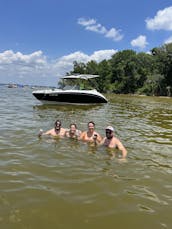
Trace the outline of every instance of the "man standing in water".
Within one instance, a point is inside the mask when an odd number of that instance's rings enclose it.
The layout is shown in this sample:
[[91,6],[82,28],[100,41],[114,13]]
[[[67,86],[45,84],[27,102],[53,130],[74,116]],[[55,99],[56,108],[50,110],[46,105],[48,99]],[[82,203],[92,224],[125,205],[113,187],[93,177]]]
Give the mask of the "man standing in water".
[[102,138],[95,130],[95,123],[93,121],[89,121],[91,122],[88,122],[88,130],[83,132],[82,131],[81,137],[80,135],[79,140],[82,140],[88,142],[95,142],[95,140],[99,143],[101,142]]
[[49,135],[54,137],[58,136],[61,137],[65,136],[66,129],[62,128],[61,125],[61,121],[57,120],[54,125],[54,128],[49,130],[45,132],[41,131],[40,132],[38,135],[38,137],[41,137],[43,135]]
[[122,158],[126,158],[127,154],[127,150],[126,149],[123,145],[119,139],[114,136],[114,128],[112,126],[108,126],[108,128],[107,126],[105,130],[106,132],[106,137],[102,140],[101,144],[109,148],[115,148],[119,149],[122,153]]

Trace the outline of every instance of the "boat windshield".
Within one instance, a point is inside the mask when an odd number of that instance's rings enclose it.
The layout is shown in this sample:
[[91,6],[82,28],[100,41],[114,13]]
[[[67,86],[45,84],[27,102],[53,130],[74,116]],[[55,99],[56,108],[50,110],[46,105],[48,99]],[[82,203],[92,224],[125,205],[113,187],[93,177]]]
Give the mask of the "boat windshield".
[[59,82],[58,84],[60,89],[65,90],[91,90],[96,88],[95,79],[91,80],[87,79],[86,81],[84,78],[73,78],[67,77],[69,78],[64,78],[60,81]]
[[61,89],[66,90],[79,90],[80,89],[79,85],[63,85],[65,86]]

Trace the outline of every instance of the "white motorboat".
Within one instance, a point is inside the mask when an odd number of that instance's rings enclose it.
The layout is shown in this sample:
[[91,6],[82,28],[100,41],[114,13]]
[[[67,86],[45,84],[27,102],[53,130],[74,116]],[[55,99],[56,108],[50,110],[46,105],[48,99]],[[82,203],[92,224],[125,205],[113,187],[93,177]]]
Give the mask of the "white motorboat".
[[37,90],[33,91],[32,94],[39,100],[43,103],[68,104],[95,104],[106,103],[108,102],[106,98],[99,92],[95,89],[91,89],[81,88],[81,81],[82,83],[84,79],[88,82],[89,79],[92,79],[100,76],[96,75],[92,75],[82,74],[79,75],[71,75],[61,78],[64,83],[65,80],[65,83],[62,88],[53,89]]

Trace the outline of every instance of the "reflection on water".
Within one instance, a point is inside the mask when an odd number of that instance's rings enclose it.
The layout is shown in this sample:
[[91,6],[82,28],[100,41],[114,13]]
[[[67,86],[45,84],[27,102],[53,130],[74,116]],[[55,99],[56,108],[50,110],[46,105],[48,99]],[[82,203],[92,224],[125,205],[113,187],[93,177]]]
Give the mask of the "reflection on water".
[[[30,89],[10,89],[1,87],[0,112],[1,126],[0,149],[0,221],[2,229],[13,228],[68,228],[72,226],[76,228],[114,228],[114,226],[121,228],[171,228],[172,194],[171,176],[172,170],[172,143],[171,139],[172,133],[172,100],[168,98],[125,96],[108,95],[110,103],[96,106],[56,106],[41,105],[32,95]],[[104,128],[108,125],[114,126],[116,135],[120,138],[128,150],[128,157],[126,161],[120,161],[117,157],[111,160],[108,149],[101,147],[96,147],[80,142],[67,139],[37,138],[37,134],[40,128],[46,130],[52,128],[56,119],[60,119],[64,127],[68,127],[71,122],[76,122],[80,130],[85,130],[89,120],[95,121],[97,130],[104,137]]]
[[51,109],[55,110],[68,111],[84,110],[88,110],[98,107],[96,108],[101,108],[99,107],[103,106],[103,104],[99,104],[95,105],[97,104],[89,105],[69,105],[71,104],[65,105],[57,105],[51,104],[53,105],[44,104],[41,104],[33,106],[34,109],[41,110]]

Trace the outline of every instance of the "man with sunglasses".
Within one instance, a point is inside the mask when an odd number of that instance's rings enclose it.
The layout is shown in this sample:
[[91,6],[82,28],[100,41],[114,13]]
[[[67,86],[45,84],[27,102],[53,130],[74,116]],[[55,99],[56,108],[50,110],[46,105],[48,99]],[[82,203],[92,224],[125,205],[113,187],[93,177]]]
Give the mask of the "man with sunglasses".
[[58,136],[62,137],[65,136],[66,129],[62,128],[61,126],[61,122],[62,121],[58,120],[54,123],[54,128],[49,130],[45,132],[44,132],[40,130],[40,133],[37,135],[40,137],[43,135],[49,135],[54,137]]
[[106,137],[102,140],[101,144],[109,148],[115,148],[119,149],[122,153],[122,158],[125,158],[127,155],[127,151],[125,147],[123,145],[119,139],[114,136],[114,128],[112,126],[108,126],[108,128],[107,126],[105,130],[106,134]]

